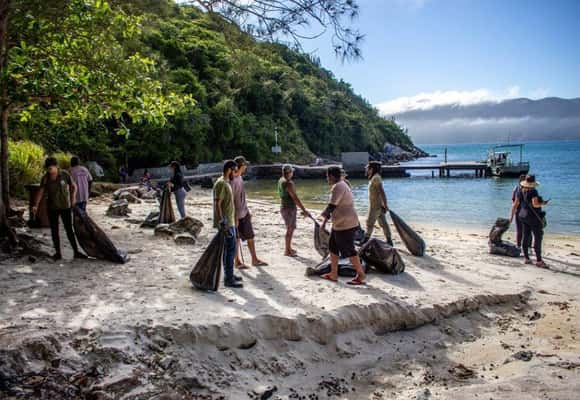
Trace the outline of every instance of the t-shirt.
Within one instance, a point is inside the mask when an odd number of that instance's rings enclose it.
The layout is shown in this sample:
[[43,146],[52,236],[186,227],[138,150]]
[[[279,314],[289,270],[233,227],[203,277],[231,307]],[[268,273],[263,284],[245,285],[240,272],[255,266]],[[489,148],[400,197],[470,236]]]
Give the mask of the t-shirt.
[[235,213],[237,219],[242,219],[248,215],[249,211],[247,205],[246,197],[244,187],[243,178],[240,176],[236,176],[231,182],[230,184],[232,188],[234,199]]
[[288,181],[285,177],[281,177],[278,182],[278,193],[280,197],[281,201],[281,208],[286,208],[295,209],[297,208],[296,204],[294,200],[290,195],[288,188],[294,185],[293,181]]
[[377,210],[381,208],[383,204],[382,198],[382,194],[381,192],[383,183],[380,174],[376,174],[370,179],[368,191],[369,193],[369,206],[370,210]]
[[534,208],[533,206],[532,199],[535,197],[540,197],[536,189],[530,189],[528,190],[520,190],[517,195],[520,203],[518,214],[519,218],[524,221],[531,225],[537,225],[541,223],[542,211],[541,207],[539,208]]
[[173,186],[172,186],[171,190],[172,192],[176,192],[184,186],[184,179],[183,175],[181,171],[176,171],[178,172],[175,172],[170,180]]
[[51,180],[47,172],[43,178],[40,185],[44,188],[44,192],[47,199],[47,208],[50,210],[65,210],[71,208],[71,201],[70,197],[72,182],[69,173],[63,170],[59,170],[58,174],[55,180]]
[[355,210],[352,192],[348,185],[343,181],[338,181],[331,189],[330,199],[329,203],[336,206],[331,216],[333,225],[333,230],[338,231],[351,229],[359,226],[358,216]]
[[[222,217],[226,219],[228,227],[235,227],[235,216],[233,196],[233,192],[231,187],[229,183],[224,180],[222,175],[215,183],[213,189],[213,195],[214,201],[218,200],[222,200],[221,207],[221,211]],[[219,228],[220,219],[219,221],[216,206],[214,206],[214,228]]]
[[77,186],[77,192],[75,201],[78,203],[81,202],[87,202],[89,198],[89,184],[93,179],[88,169],[83,166],[78,165],[70,168],[70,174],[72,179]]

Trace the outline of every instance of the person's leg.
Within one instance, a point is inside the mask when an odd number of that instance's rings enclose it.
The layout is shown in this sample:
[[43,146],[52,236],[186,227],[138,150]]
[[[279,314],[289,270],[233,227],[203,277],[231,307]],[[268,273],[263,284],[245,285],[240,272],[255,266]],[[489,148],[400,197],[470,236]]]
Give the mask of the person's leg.
[[70,208],[66,210],[60,210],[60,216],[62,220],[69,242],[74,252],[74,258],[86,258],[79,252],[78,248],[72,222],[72,213]]
[[522,248],[523,232],[522,222],[518,215],[515,216],[516,226],[516,244],[518,248]]
[[330,277],[333,281],[338,279],[338,271],[339,255],[331,252],[330,254],[331,266]]
[[236,243],[237,243],[235,227],[230,227],[227,232],[225,241],[223,261],[224,267],[224,277],[226,283],[231,283],[235,281],[234,274],[234,261],[236,250]]
[[288,226],[286,231],[285,240],[285,256],[289,256],[293,254],[292,246],[292,242],[293,236],[295,230],[292,226]]
[[177,206],[180,217],[183,218],[186,216],[185,205],[185,200],[186,194],[187,192],[182,188],[174,192]]
[[529,247],[530,249],[532,239],[531,236],[532,235],[531,228],[525,221],[522,221],[522,243],[524,258],[524,262],[529,262]]
[[378,219],[379,224],[381,227],[383,231],[385,237],[388,244],[392,246],[393,245],[391,233],[386,217],[385,213],[381,213]]
[[53,257],[55,259],[59,259],[62,257],[60,240],[59,231],[59,215],[58,211],[52,210],[48,210],[48,215],[54,250],[55,248],[55,253]]
[[377,213],[373,210],[369,210],[366,221],[366,226],[365,239],[369,239],[371,237],[374,230],[376,221],[378,217]]
[[357,273],[357,277],[355,277],[364,282],[365,278],[366,280],[366,275],[362,266],[360,259],[358,255],[353,256],[349,257],[349,260],[354,267]]
[[536,259],[538,263],[542,263],[542,247],[543,233],[543,229],[541,225],[535,225],[532,229],[533,234],[534,238],[534,250],[536,255]]

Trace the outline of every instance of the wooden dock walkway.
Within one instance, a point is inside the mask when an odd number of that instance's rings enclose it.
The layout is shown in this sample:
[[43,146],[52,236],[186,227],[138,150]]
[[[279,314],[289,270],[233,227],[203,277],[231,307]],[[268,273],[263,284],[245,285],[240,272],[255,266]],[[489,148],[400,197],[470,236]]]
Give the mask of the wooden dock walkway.
[[402,173],[408,175],[408,171],[419,170],[428,171],[432,171],[432,176],[434,176],[436,171],[439,177],[450,177],[452,171],[464,171],[468,172],[472,171],[476,177],[485,177],[489,176],[487,164],[482,162],[469,161],[467,162],[451,162],[427,165],[402,165],[382,166],[382,176],[396,176]]

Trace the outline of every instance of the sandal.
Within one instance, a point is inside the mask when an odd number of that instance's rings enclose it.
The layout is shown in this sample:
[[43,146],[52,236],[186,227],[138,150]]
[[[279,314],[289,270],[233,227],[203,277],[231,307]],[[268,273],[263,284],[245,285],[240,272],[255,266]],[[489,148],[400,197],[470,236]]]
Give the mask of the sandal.
[[268,266],[268,263],[267,263],[263,261],[259,260],[258,262],[254,263],[251,264],[255,267],[261,267]]
[[338,282],[338,279],[336,279],[332,278],[331,274],[329,273],[327,273],[320,276],[323,279],[328,280],[334,282]]
[[357,276],[353,279],[351,281],[347,282],[347,284],[352,285],[358,286],[359,285],[366,285],[366,282]]
[[234,267],[240,270],[245,270],[250,268],[250,267],[244,264],[239,264]]
[[548,269],[548,267],[543,261],[539,261],[535,263],[536,267],[541,268]]

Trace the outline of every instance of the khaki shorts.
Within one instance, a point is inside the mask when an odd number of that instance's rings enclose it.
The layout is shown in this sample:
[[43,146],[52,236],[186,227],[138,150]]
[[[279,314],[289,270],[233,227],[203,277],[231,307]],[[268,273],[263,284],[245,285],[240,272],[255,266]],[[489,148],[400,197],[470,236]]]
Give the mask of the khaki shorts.
[[296,229],[297,217],[297,209],[295,208],[288,208],[284,207],[280,209],[280,214],[281,214],[285,224],[287,228]]

